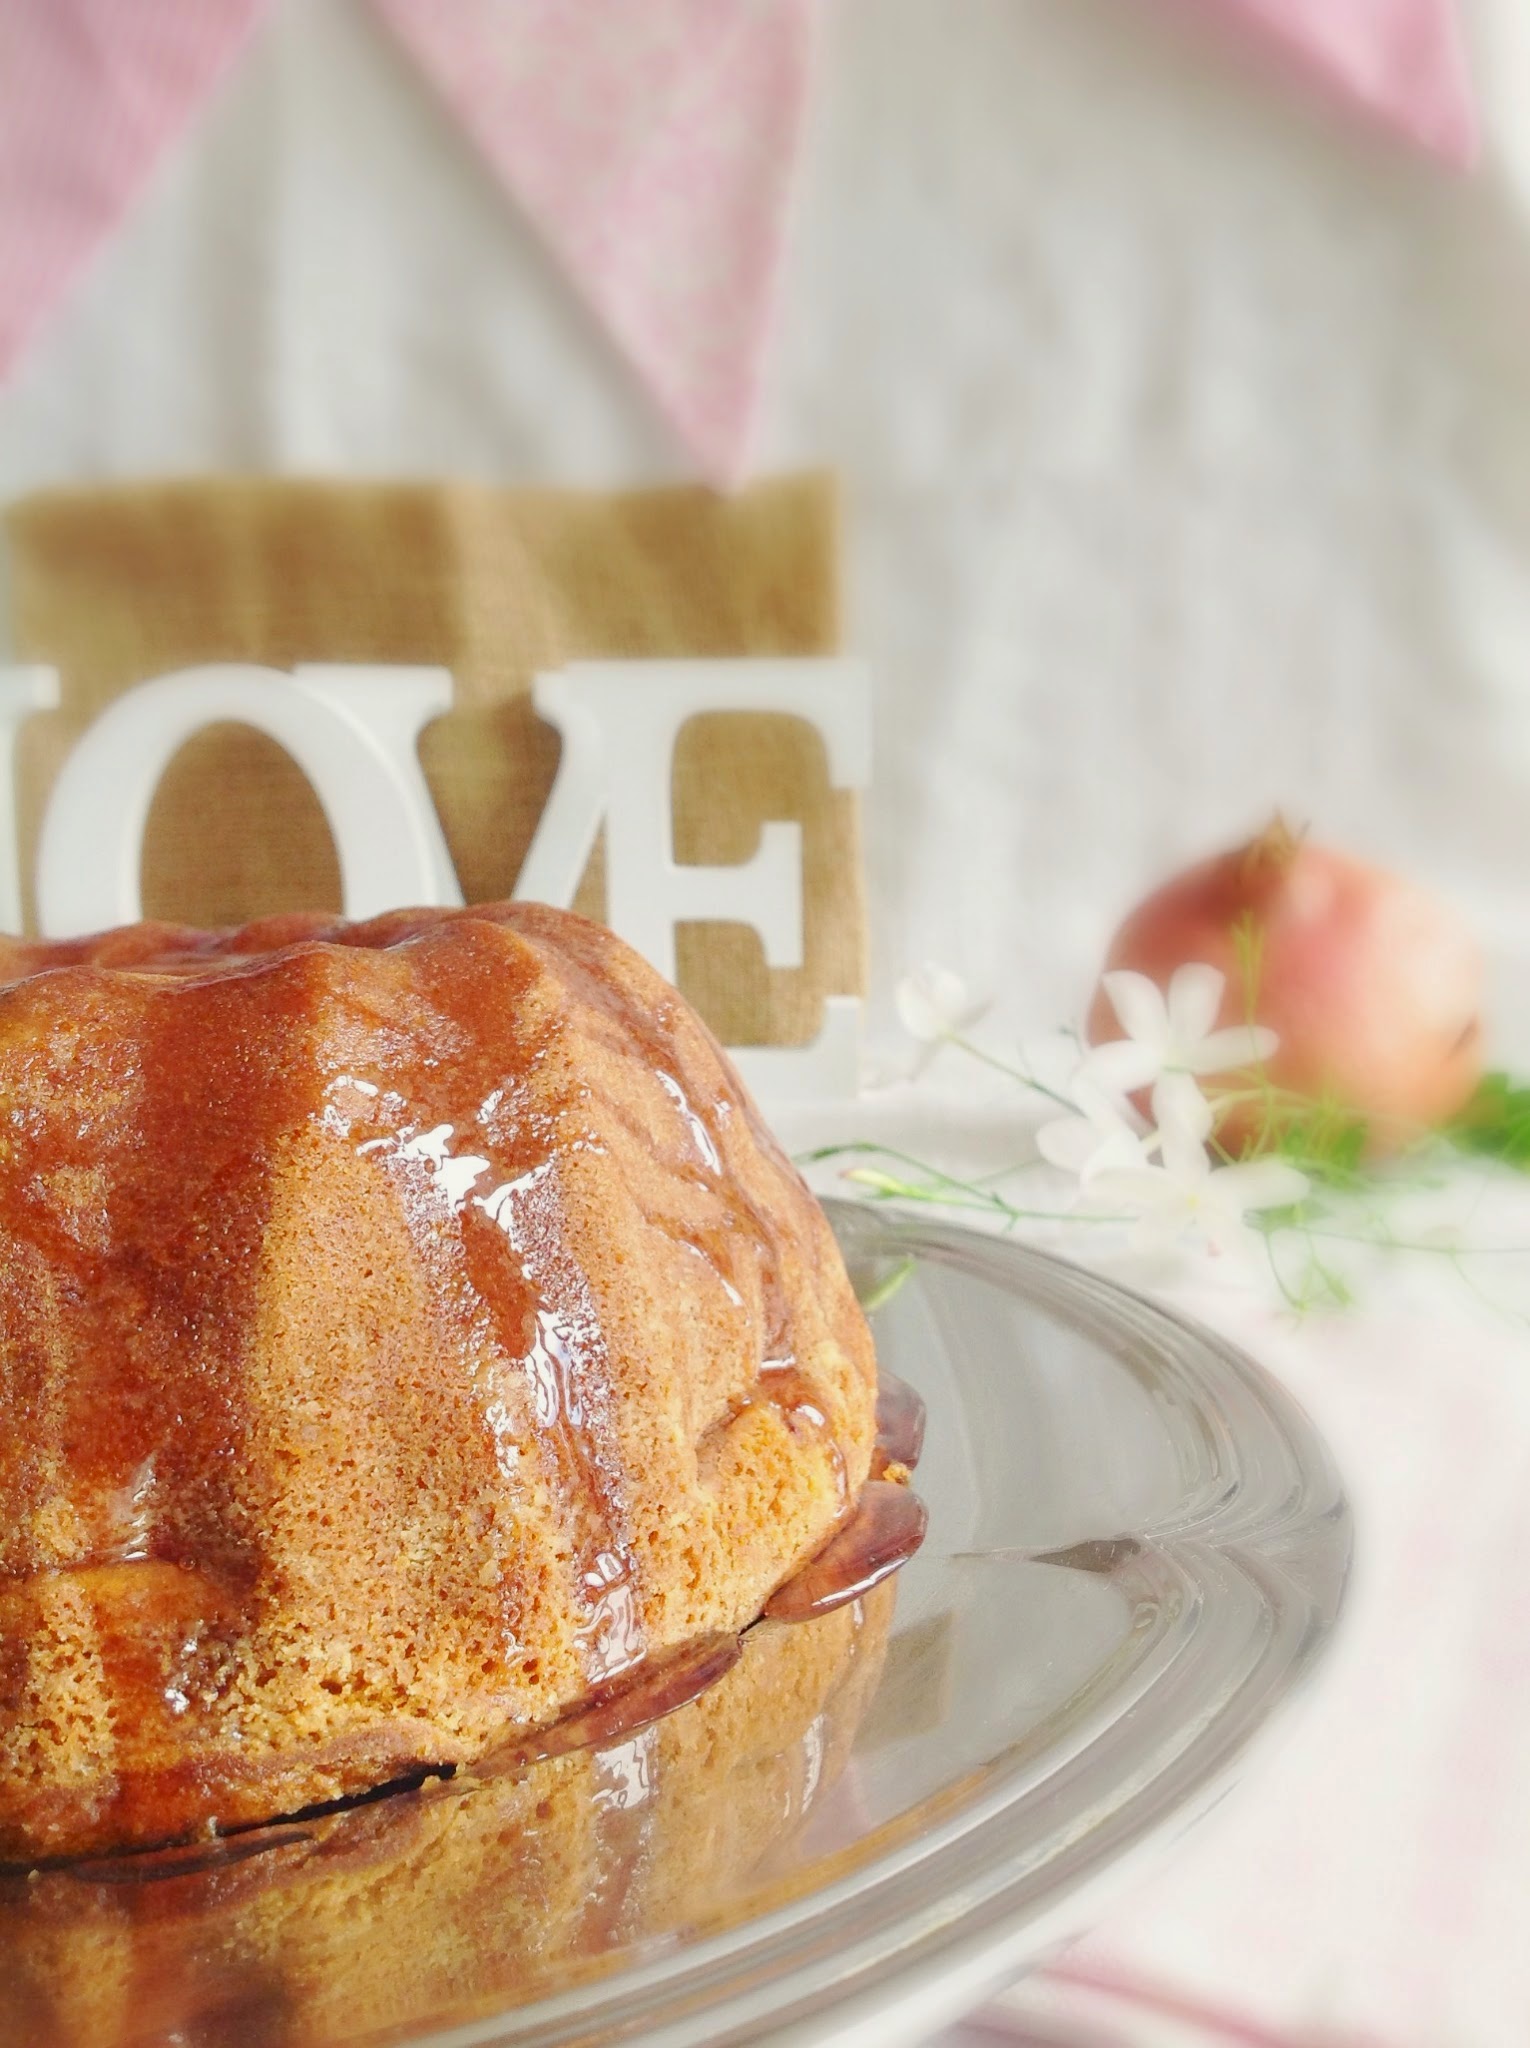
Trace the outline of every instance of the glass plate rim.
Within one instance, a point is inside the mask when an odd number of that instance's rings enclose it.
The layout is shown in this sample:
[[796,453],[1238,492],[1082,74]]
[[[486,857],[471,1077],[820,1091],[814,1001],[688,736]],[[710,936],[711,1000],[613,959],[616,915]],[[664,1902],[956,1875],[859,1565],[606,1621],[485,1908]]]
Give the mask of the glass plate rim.
[[[1027,1244],[858,1202],[824,1203],[846,1252],[863,1259],[936,1261],[1074,1319],[1130,1367],[1132,1346],[1156,1341],[1182,1374],[1214,1398],[1200,1419],[1222,1422],[1241,1468],[1262,1458],[1287,1465],[1286,1494],[1261,1506],[1236,1482],[1186,1520],[1143,1533],[1147,1553],[1186,1561],[1205,1575],[1219,1565],[1242,1573],[1266,1603],[1271,1630],[1261,1659],[1228,1699],[1198,1703],[1201,1723],[1174,1754],[1115,1783],[1116,1804],[1077,1818],[1069,1839],[1038,1862],[1022,1831],[1025,1766],[998,1771],[984,1796],[932,1828],[880,1830],[905,1836],[861,1868],[681,1947],[662,1944],[607,1975],[527,2005],[414,2036],[413,2048],[554,2048],[576,2024],[581,2045],[640,2040],[657,2048],[690,2048],[756,2039],[767,2025],[781,2041],[861,2040],[883,2047],[972,2003],[1087,1922],[1092,1904],[1219,1800],[1276,1711],[1309,1675],[1333,1633],[1347,1580],[1352,1536],[1349,1506],[1330,1452],[1301,1407],[1247,1352],[1185,1315],[1087,1268]],[[1099,1760],[1088,1742],[1064,1768]]]

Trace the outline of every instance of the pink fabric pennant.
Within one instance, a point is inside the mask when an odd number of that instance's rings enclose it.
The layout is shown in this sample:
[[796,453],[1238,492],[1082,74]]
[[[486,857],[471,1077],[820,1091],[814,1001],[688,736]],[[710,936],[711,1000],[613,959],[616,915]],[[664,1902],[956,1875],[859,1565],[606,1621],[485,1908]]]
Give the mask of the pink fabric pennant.
[[790,180],[807,98],[812,34],[811,0],[525,0],[509,7],[500,0],[374,0],[374,5],[448,102],[709,475],[723,484],[739,480],[747,461],[777,283]]
[[1193,0],[1201,11],[1221,14],[1259,36],[1357,108],[1453,166],[1468,167],[1477,155],[1477,118],[1457,0]]
[[[789,193],[809,88],[813,0],[392,0],[372,2],[476,142],[705,471],[721,483],[736,482],[746,465],[777,288]],[[4,376],[85,262],[130,206],[161,152],[195,115],[270,0],[0,0],[0,376]],[[1453,163],[1470,161],[1476,125],[1455,0],[1180,0],[1261,36],[1361,108]]]
[[0,0],[0,377],[5,375],[93,253],[126,213],[162,151],[189,123],[232,60],[269,0]]

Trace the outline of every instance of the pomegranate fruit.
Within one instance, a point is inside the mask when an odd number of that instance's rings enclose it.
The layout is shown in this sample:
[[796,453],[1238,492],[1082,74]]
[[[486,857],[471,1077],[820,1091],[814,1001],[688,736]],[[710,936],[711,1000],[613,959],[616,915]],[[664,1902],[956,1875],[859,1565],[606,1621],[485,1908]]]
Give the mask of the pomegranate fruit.
[[[1134,969],[1165,988],[1175,968],[1186,962],[1209,962],[1227,976],[1219,1024],[1267,1024],[1280,1038],[1266,1070],[1273,1087],[1310,1100],[1326,1099],[1365,1124],[1372,1153],[1389,1151],[1464,1108],[1481,1079],[1483,968],[1477,944],[1456,913],[1436,898],[1395,875],[1308,841],[1277,820],[1255,840],[1172,877],[1129,914],[1110,943],[1104,970]],[[1086,1028],[1091,1043],[1102,1043],[1123,1035],[1103,985],[1095,993]],[[1229,1113],[1219,1135],[1235,1145],[1249,1134],[1255,1112]],[[1245,984],[1245,953],[1255,964],[1251,1016]]]

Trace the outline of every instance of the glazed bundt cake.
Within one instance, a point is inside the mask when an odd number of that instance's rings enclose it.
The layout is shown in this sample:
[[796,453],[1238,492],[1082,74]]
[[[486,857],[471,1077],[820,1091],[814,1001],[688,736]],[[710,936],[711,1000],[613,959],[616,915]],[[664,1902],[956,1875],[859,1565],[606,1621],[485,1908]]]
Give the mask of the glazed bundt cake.
[[669,1717],[609,1747],[571,1750],[509,1775],[467,1773],[416,1792],[203,1845],[39,1872],[0,1873],[0,2040],[11,2048],[311,2048],[317,2043],[410,2039],[566,1990],[608,1970],[639,1945],[712,1930],[788,1897],[822,1867],[790,1847],[806,1820],[818,1814],[843,1766],[880,1672],[895,1589],[889,1584],[802,1627],[767,1622],[749,1633],[741,1661],[714,1686]]
[[289,916],[214,935],[148,923],[75,943],[0,942],[0,1859],[25,1862],[183,1839],[278,1817],[477,1756],[516,1727],[546,1725],[647,1658],[713,1631],[738,1631],[842,1522],[869,1476],[876,1388],[871,1342],[825,1219],[695,1014],[635,953],[596,925],[536,905],[394,914],[360,926]]

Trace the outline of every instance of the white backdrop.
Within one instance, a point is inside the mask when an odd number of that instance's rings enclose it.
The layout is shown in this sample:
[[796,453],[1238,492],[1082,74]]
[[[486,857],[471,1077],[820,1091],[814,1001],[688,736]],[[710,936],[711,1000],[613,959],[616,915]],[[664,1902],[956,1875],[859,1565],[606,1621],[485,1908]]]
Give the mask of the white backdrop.
[[[879,673],[880,745],[870,824],[877,1018],[903,965],[934,953],[1001,998],[1017,1029],[1047,1024],[1075,1010],[1112,919],[1165,866],[1243,833],[1279,802],[1326,835],[1432,878],[1476,912],[1494,953],[1500,1043],[1530,1058],[1530,582],[1530,13],[1519,0],[1479,0],[1471,24],[1487,106],[1489,163],[1475,181],[1458,182],[1197,37],[1148,0],[834,0],[762,439],[763,466],[829,461],[847,478],[852,638]],[[355,0],[288,0],[0,398],[0,500],[42,483],[219,467],[373,475],[436,473],[609,485],[680,473],[683,464],[614,356],[467,145]]]

